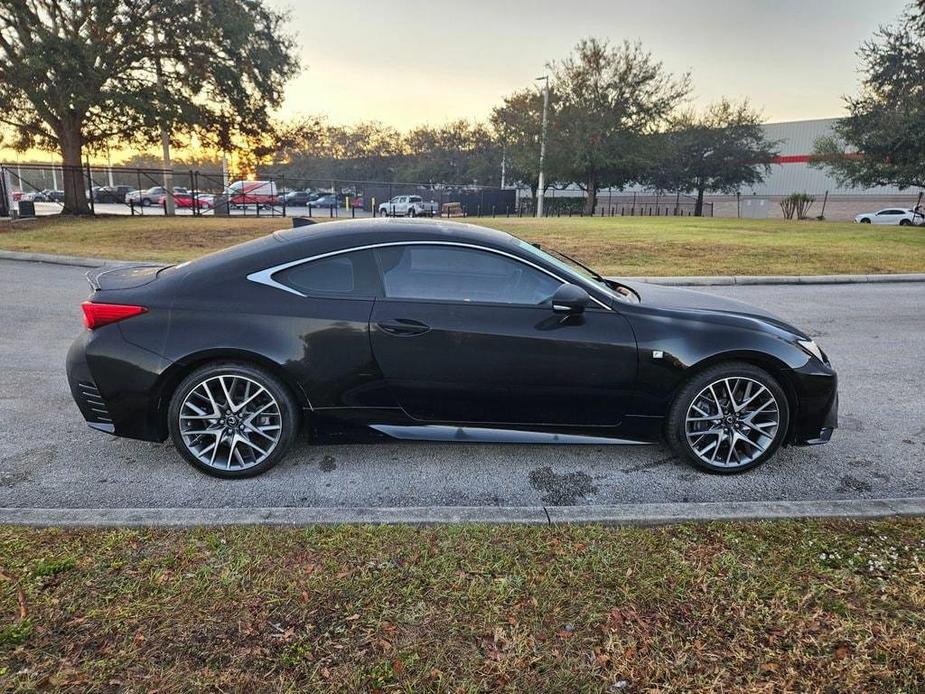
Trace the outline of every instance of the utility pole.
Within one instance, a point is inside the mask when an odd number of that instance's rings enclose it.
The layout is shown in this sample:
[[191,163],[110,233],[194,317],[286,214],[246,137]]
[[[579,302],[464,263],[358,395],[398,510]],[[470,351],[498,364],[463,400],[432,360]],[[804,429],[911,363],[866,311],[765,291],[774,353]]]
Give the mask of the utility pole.
[[[170,156],[169,128],[166,118],[166,114],[162,113],[160,120],[161,139],[163,163],[163,186],[165,190],[164,198],[166,214],[170,216],[175,215],[175,201],[173,196],[172,173],[172,166]],[[165,89],[162,64],[159,55],[155,60],[156,82],[156,88],[163,101],[165,94]]]
[[541,135],[538,185],[537,198],[536,217],[543,217],[545,178],[544,166],[545,162],[548,105],[549,101],[549,80],[548,75],[537,78],[536,81],[544,81],[543,96],[543,105]]
[[228,163],[227,152],[223,150],[222,153],[222,180],[223,194],[226,194],[229,185],[228,168]]
[[107,142],[106,149],[107,156],[108,176],[108,183],[110,188],[114,188],[113,173],[112,168],[111,153],[109,144]]
[[502,150],[501,175],[501,183],[500,187],[504,190],[506,183],[506,147],[504,144]]

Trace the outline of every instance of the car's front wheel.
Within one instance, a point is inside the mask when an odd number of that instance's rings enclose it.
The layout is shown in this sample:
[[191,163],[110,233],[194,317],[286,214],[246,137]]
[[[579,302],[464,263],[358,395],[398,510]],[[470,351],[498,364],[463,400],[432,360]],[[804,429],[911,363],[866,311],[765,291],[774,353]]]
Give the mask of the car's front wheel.
[[265,370],[251,365],[229,362],[212,364],[199,368],[185,378],[175,391],[169,406],[168,423],[172,441],[183,457],[196,468],[210,475],[226,478],[250,477],[266,472],[284,457],[296,436],[298,425],[298,406],[288,389],[274,376]]
[[871,224],[871,219],[869,218],[862,218],[860,221],[860,223],[865,224]]
[[711,367],[697,374],[682,387],[671,406],[666,427],[666,440],[677,455],[696,466],[709,472],[726,473],[741,472],[759,465],[772,457],[784,441],[789,420],[789,405],[785,394],[777,380],[766,371],[753,365],[740,362],[726,362]]

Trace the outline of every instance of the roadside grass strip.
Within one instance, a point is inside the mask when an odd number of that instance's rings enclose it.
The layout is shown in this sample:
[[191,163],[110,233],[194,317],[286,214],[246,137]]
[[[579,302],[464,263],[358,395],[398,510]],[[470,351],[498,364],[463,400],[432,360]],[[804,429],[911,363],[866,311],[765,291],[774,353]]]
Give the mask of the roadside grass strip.
[[872,521],[789,521],[668,525],[652,528],[517,525],[242,527],[182,529],[46,529],[0,526],[0,689],[314,691],[471,691],[493,689],[520,691],[924,691],[925,677],[925,520],[900,519]]
[[[606,275],[625,276],[807,275],[908,273],[925,272],[925,228],[877,226],[831,222],[672,217],[555,218],[541,219],[491,217],[460,220],[507,231],[527,240],[564,251]],[[0,249],[5,250],[127,260],[180,262],[290,226],[289,218],[200,218],[148,215],[144,217],[116,216],[85,219],[54,217],[19,223],[12,232],[0,233]]]

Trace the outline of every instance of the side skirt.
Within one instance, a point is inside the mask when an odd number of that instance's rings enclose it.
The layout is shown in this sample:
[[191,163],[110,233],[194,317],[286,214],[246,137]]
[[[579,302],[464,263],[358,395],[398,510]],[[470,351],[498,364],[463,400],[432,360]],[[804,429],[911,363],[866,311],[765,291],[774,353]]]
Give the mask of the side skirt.
[[461,427],[445,425],[405,425],[371,424],[371,428],[396,439],[407,440],[488,443],[568,444],[608,445],[619,444],[645,445],[651,442],[608,437],[519,430],[496,428],[472,427]]

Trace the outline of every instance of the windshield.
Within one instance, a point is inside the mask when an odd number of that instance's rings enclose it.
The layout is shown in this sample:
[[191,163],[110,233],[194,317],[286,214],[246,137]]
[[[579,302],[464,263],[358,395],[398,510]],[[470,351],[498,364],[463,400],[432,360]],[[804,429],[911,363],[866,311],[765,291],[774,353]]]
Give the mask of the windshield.
[[532,244],[520,239],[516,239],[517,246],[528,251],[533,255],[552,265],[572,277],[578,277],[586,282],[590,282],[605,291],[609,296],[622,301],[626,301],[626,297],[617,292],[598,274],[576,261],[552,249],[544,250]]

